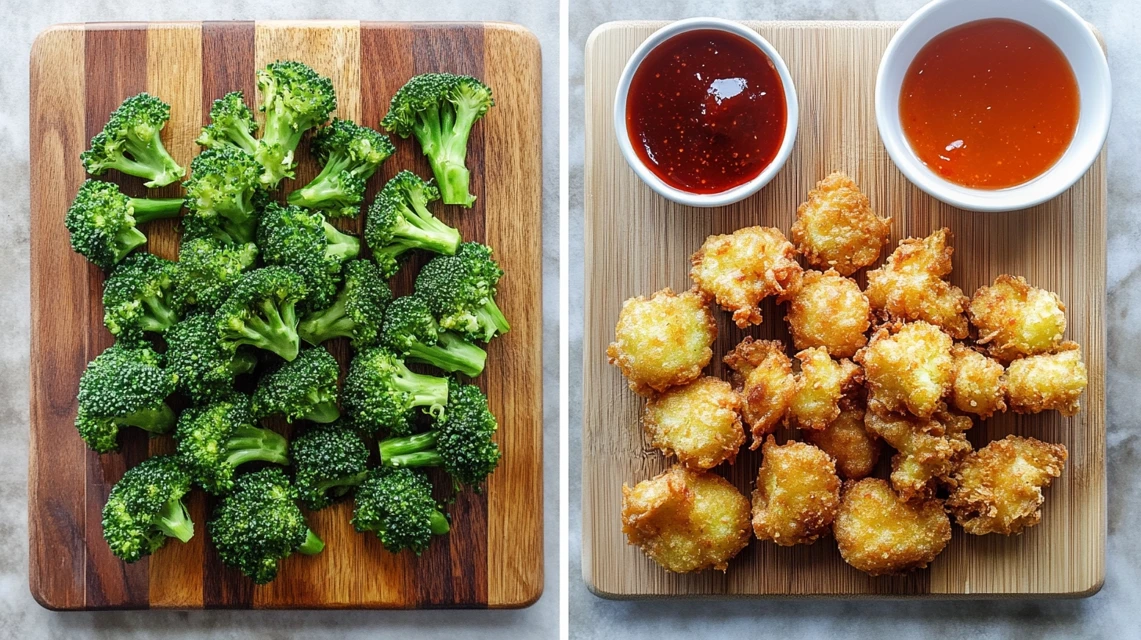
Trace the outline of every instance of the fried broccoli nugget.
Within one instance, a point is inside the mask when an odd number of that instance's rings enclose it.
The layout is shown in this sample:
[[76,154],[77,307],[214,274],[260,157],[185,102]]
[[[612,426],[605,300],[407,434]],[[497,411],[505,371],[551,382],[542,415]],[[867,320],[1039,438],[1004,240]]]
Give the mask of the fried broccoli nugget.
[[941,405],[941,400],[950,390],[953,380],[952,339],[936,326],[923,321],[881,327],[873,336],[868,345],[857,353],[855,360],[863,366],[869,390],[869,408],[880,413],[908,411],[916,416],[929,418]]
[[708,469],[727,461],[732,464],[745,438],[740,412],[743,403],[741,397],[728,382],[707,376],[680,387],[674,387],[650,400],[647,404],[643,417],[643,425],[654,446],[668,455],[675,454],[681,463],[691,468]]
[[782,546],[812,543],[828,532],[838,510],[841,484],[832,458],[822,450],[810,444],[799,442],[791,442],[778,446],[770,434],[762,447],[763,457],[752,498],[753,529],[758,539],[772,541]]
[[691,277],[700,291],[717,302],[726,311],[732,312],[734,322],[742,328],[763,323],[758,305],[765,297],[781,294],[793,287],[801,274],[802,268],[796,261],[795,249],[778,228],[754,226],[738,230],[732,234],[709,236],[701,247],[692,257]]
[[698,378],[712,358],[712,346],[717,336],[717,327],[712,313],[702,296],[692,290],[677,295],[667,288],[653,294],[649,300],[641,296],[629,299],[624,302],[616,327],[616,339],[607,349],[610,363],[618,366],[628,380],[632,390],[643,395],[664,391],[672,386],[686,384]]
[[963,339],[968,336],[969,330],[966,312],[969,300],[958,287],[953,286],[944,279],[952,270],[951,257],[954,249],[948,245],[952,238],[951,230],[943,227],[925,238],[909,238],[902,241],[883,266],[868,272],[866,294],[873,309],[889,320],[904,321],[921,320],[940,327],[955,339]]
[[868,430],[881,438],[897,451],[892,460],[891,485],[902,499],[908,501],[932,497],[939,482],[946,483],[956,466],[972,450],[965,434],[973,425],[971,418],[939,411],[931,418],[917,418],[910,416],[891,415],[885,416],[869,410],[865,417],[865,425]]
[[843,172],[834,172],[822,180],[809,192],[807,200],[798,207],[796,220],[790,230],[791,239],[810,265],[822,269],[834,268],[839,274],[847,276],[876,262],[890,235],[891,218],[881,218],[874,213],[869,200],[859,189],[852,179]]
[[984,345],[990,355],[1005,364],[1017,358],[1051,352],[1061,343],[1066,327],[1065,306],[1055,293],[1030,286],[1024,278],[1004,274],[997,277],[992,286],[979,288],[970,302],[969,309],[970,320],[978,332],[977,344]]
[[1088,383],[1087,370],[1082,360],[1079,344],[1071,341],[1060,343],[1055,353],[1026,357],[1011,362],[1006,371],[1006,398],[1010,409],[1018,413],[1029,414],[1055,409],[1065,416],[1075,416],[1080,410],[1080,398]]
[[638,546],[650,558],[669,571],[683,573],[712,568],[725,571],[729,561],[747,545],[750,537],[750,507],[748,499],[726,480],[709,472],[698,472],[677,465],[654,478],[639,483],[633,488],[623,485],[622,523],[629,544]]
[[845,482],[841,494],[841,502],[833,530],[841,556],[850,565],[873,576],[897,573],[925,567],[945,548],[951,537],[950,521],[941,500],[929,499],[912,502],[903,502],[883,479],[866,478],[861,480]]
[[734,377],[735,383],[744,400],[743,415],[750,428],[752,439],[751,449],[755,450],[760,446],[764,436],[774,430],[784,420],[797,389],[790,358],[786,355],[783,343],[779,341],[757,341],[747,336],[723,360],[726,365],[735,371]]
[[825,347],[834,358],[850,358],[867,343],[866,333],[870,325],[871,312],[870,303],[855,281],[832,270],[823,273],[811,270],[805,272],[798,287],[783,299],[789,303],[786,319],[789,325],[795,348],[799,350],[815,347]]
[[795,355],[802,367],[795,377],[796,390],[789,404],[788,422],[802,429],[823,429],[840,415],[840,404],[845,395],[851,393],[863,383],[863,376],[859,367],[848,359],[834,360],[824,348],[804,349]]
[[1049,444],[1033,438],[1025,438],[1012,435],[995,441],[966,457],[953,475],[954,489],[946,502],[956,520],[967,533],[978,535],[993,533],[1008,535],[1021,533],[1025,528],[1038,524],[1041,518],[1041,506],[1045,499],[1042,490],[1061,474],[1068,455],[1066,448],[1059,444]]
[[837,471],[842,478],[853,480],[864,478],[872,473],[879,459],[882,449],[882,442],[876,435],[869,432],[865,426],[865,408],[859,405],[842,408],[839,416],[821,430],[804,430],[802,434],[806,440],[815,445],[831,456],[835,461]]
[[952,348],[954,375],[950,397],[952,405],[961,412],[978,415],[982,420],[1006,410],[1005,395],[1004,367],[998,362],[970,348],[956,343]]

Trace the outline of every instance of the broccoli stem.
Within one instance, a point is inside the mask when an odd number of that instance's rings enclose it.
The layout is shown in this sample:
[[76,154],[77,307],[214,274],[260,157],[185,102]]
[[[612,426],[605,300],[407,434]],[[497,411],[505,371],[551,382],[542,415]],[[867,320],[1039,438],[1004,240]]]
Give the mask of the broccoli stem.
[[360,485],[368,476],[367,470],[362,472],[346,477],[319,482],[316,486],[317,491],[322,494],[332,491],[335,496],[340,497],[344,495],[352,488]]
[[303,187],[290,193],[287,198],[287,203],[299,206],[308,207],[327,202],[332,199],[340,199],[349,197],[353,194],[346,193],[343,187],[336,179],[342,171],[348,170],[351,164],[350,159],[341,154],[332,154],[320,173],[309,183]]
[[136,139],[131,136],[126,136],[125,150],[130,156],[137,168],[142,170],[142,177],[150,179],[144,186],[151,187],[161,187],[176,181],[184,175],[185,171],[170,155],[163,144],[159,134],[157,132],[146,142]]
[[470,208],[476,199],[469,191],[470,177],[470,171],[464,166],[462,157],[458,160],[442,156],[438,157],[429,156],[429,161],[438,184],[442,201],[446,204],[457,205]]
[[510,326],[504,315],[492,298],[488,298],[488,302],[474,311],[479,325],[483,330],[482,340],[487,342],[497,335],[501,335],[506,333],[510,330]]
[[167,536],[176,538],[185,544],[194,536],[194,525],[180,497],[166,501],[154,525]]
[[404,367],[403,371],[393,376],[393,384],[399,390],[412,395],[413,399],[411,405],[415,407],[428,407],[430,413],[437,416],[441,413],[448,400],[448,382],[446,378],[423,374],[417,374]]
[[306,555],[314,555],[320,553],[324,548],[325,544],[313,531],[307,529],[306,539],[302,545],[296,550],[299,552]]
[[393,458],[423,451],[434,449],[438,440],[438,434],[435,430],[422,433],[399,437],[391,438],[381,441],[378,446],[382,463],[389,467],[388,461]]
[[450,524],[445,514],[435,509],[429,516],[429,527],[432,533],[436,535],[442,535],[448,533],[450,530]]
[[447,225],[440,221],[425,210],[421,213],[421,207],[417,206],[414,210],[417,214],[410,216],[403,216],[393,234],[396,239],[405,241],[402,244],[429,250],[433,252],[448,255],[454,255],[462,239],[458,230]]
[[382,461],[386,466],[395,467],[405,467],[409,468],[422,467],[435,467],[443,465],[443,458],[436,450],[430,450],[394,456]]
[[484,368],[487,354],[483,349],[464,340],[450,331],[442,331],[439,336],[440,345],[428,345],[418,341],[413,343],[407,350],[406,356],[408,360],[435,366],[448,372],[459,372],[469,377],[477,377]]
[[242,334],[249,343],[261,349],[272,351],[288,361],[294,360],[299,352],[299,340],[295,328],[294,303],[290,302],[283,303],[280,310],[271,300],[262,300],[259,306],[265,318],[254,316],[247,319]]
[[309,344],[317,345],[327,340],[338,337],[350,337],[356,324],[346,313],[346,302],[343,293],[336,298],[333,305],[327,309],[309,315],[298,325],[298,335]]
[[153,332],[160,333],[164,332],[179,321],[178,314],[173,311],[166,302],[156,296],[147,296],[142,300],[147,310],[147,314],[143,317],[142,324],[143,330]]
[[335,400],[327,400],[316,403],[302,418],[317,423],[331,423],[337,420],[341,416]]
[[163,402],[159,407],[143,409],[119,418],[114,421],[118,425],[133,426],[157,434],[164,434],[170,432],[176,424],[176,416],[173,410]]
[[174,217],[181,209],[184,202],[182,198],[151,199],[146,198],[131,198],[129,202],[132,209],[132,214],[137,223],[143,223],[158,219]]
[[360,249],[360,243],[359,239],[351,235],[342,233],[326,221],[323,224],[325,235],[328,242],[325,255],[343,262],[357,257]]
[[232,436],[227,442],[227,463],[233,468],[252,461],[262,461],[287,466],[290,462],[288,455],[288,442],[285,437],[269,429],[244,425],[236,428]]
[[244,352],[235,353],[227,367],[231,377],[236,377],[254,370],[257,364],[257,358],[253,354]]
[[146,236],[134,226],[121,231],[115,236],[114,251],[114,263],[118,263],[128,254],[136,248],[143,245],[147,242]]

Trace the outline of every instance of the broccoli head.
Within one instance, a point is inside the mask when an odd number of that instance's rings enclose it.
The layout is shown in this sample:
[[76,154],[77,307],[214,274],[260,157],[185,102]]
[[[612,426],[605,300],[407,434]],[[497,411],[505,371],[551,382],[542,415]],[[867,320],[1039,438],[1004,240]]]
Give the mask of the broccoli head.
[[401,256],[412,249],[421,249],[450,256],[456,252],[462,239],[458,231],[437,219],[428,209],[428,203],[439,199],[439,192],[435,185],[424,181],[410,171],[402,171],[391,179],[383,188],[370,207],[366,221],[365,238],[377,261],[387,276],[393,275],[399,268]]
[[302,63],[294,61],[277,61],[258,71],[256,81],[263,100],[260,110],[265,113],[265,124],[262,136],[254,155],[264,169],[261,178],[262,185],[268,188],[275,188],[283,177],[294,177],[294,151],[306,131],[327,121],[337,102],[332,81]]
[[366,478],[369,453],[368,447],[355,430],[342,423],[313,426],[295,438],[292,444],[292,455],[295,472],[295,481],[303,503],[311,510],[319,510],[331,504],[335,499],[345,496]]
[[374,532],[388,551],[395,554],[407,548],[419,555],[428,547],[434,535],[448,534],[450,527],[447,516],[441,512],[440,506],[432,496],[432,486],[424,472],[408,469],[380,468],[371,470],[356,492],[352,524],[358,532]]
[[511,327],[494,300],[498,282],[503,272],[491,257],[491,248],[475,242],[464,242],[454,256],[438,256],[427,263],[418,275],[415,284],[415,293],[424,299],[441,327],[457,332],[472,340],[489,341],[492,337],[506,333]]
[[158,98],[144,92],[126,99],[111,115],[103,130],[93,138],[89,149],[81,154],[81,161],[91,175],[102,175],[109,169],[115,169],[126,174],[146,179],[146,187],[161,187],[177,182],[186,172],[170,155],[163,145],[160,134],[170,116],[170,106]]
[[174,217],[179,213],[183,203],[182,198],[159,199],[129,198],[120,191],[118,186],[112,183],[88,179],[80,188],[65,217],[65,226],[69,231],[73,249],[101,268],[108,269],[115,265],[133,250],[147,242],[146,236],[137,229],[137,225],[151,220]]
[[111,275],[104,283],[103,303],[104,307],[104,324],[115,337],[138,338],[145,332],[163,333],[177,322],[182,312],[182,305],[175,291],[177,264],[148,253],[141,253],[129,256],[116,266]]
[[491,89],[477,78],[443,73],[430,73],[412,77],[392,98],[388,112],[380,123],[383,128],[404,138],[415,136],[431,166],[444,203],[471,207],[475,200],[469,189],[470,173],[466,166],[466,155],[471,128],[494,104]]
[[164,336],[168,346],[165,356],[168,370],[177,376],[179,388],[198,404],[218,400],[231,394],[234,388],[234,377],[252,371],[257,363],[255,355],[244,350],[231,351],[221,346],[217,326],[212,313],[198,313],[189,316],[169,329]]
[[250,399],[242,393],[234,392],[226,398],[204,406],[187,409],[180,415],[174,435],[179,453],[194,482],[210,493],[223,496],[233,488],[235,470],[245,463],[259,461],[282,465],[289,465],[288,441],[275,431],[258,427],[250,411]]
[[176,538],[185,544],[194,536],[194,525],[182,500],[191,488],[190,476],[175,455],[164,455],[147,459],[127,471],[111,490],[102,512],[103,535],[113,554],[125,562],[132,563],[158,550],[168,538]]
[[271,415],[282,414],[291,424],[296,418],[321,423],[334,422],[340,415],[337,403],[337,384],[340,371],[339,365],[333,356],[322,346],[300,352],[294,360],[263,376],[259,381],[252,400],[251,411],[254,418],[259,419]]
[[121,427],[132,426],[154,433],[167,433],[175,424],[175,413],[166,403],[166,398],[174,392],[177,384],[177,375],[165,369],[163,357],[144,342],[133,343],[120,341],[111,346],[89,363],[79,382],[78,399],[77,429],[90,448],[102,454],[117,449],[117,436]]
[[238,243],[252,242],[257,227],[258,207],[266,201],[259,182],[261,168],[251,155],[233,148],[207,149],[192,160],[190,178],[182,184],[186,191],[186,206],[191,212],[189,218],[195,221],[189,225],[218,230],[210,235],[227,237]]
[[392,299],[392,294],[378,266],[369,260],[354,260],[346,263],[344,282],[333,304],[325,309],[313,312],[300,322],[298,329],[299,336],[308,343],[316,345],[339,336],[349,338],[354,349],[363,349],[377,344],[385,310]]
[[347,414],[356,426],[372,436],[384,430],[393,435],[409,434],[414,408],[425,406],[432,415],[439,415],[448,400],[448,379],[411,372],[401,359],[385,347],[374,347],[357,353],[351,363],[343,388],[343,405]]
[[486,359],[486,353],[482,348],[463,339],[459,334],[439,327],[426,304],[418,295],[399,297],[390,304],[385,314],[381,334],[383,344],[405,357],[408,361],[432,365],[448,372],[459,372],[470,377],[478,376],[482,372]]
[[244,344],[275,353],[288,361],[297,357],[300,343],[296,331],[297,322],[296,304],[305,298],[308,292],[303,278],[295,271],[282,267],[266,267],[244,273],[232,293],[216,312],[214,317],[222,347],[232,352]]
[[244,272],[253,266],[258,254],[258,249],[254,243],[232,244],[208,236],[200,237],[188,237],[184,235],[179,251],[179,260],[176,272],[176,293],[182,304],[202,310],[214,311],[225,301]]
[[283,206],[271,202],[263,212],[258,230],[258,245],[265,263],[291,268],[303,277],[309,292],[306,302],[312,308],[324,308],[333,302],[344,261],[355,258],[359,252],[359,240],[353,236],[342,233],[328,223],[320,213],[311,213],[293,205]]
[[395,152],[395,147],[387,136],[348,120],[334,118],[331,124],[318,130],[312,139],[312,149],[316,157],[323,165],[322,171],[307,185],[290,193],[287,200],[290,204],[325,211],[328,215],[336,217],[355,217],[358,213],[360,204],[363,199],[366,182],[383,162]]
[[257,151],[258,143],[255,137],[258,127],[253,113],[245,103],[243,92],[234,90],[213,102],[210,111],[211,123],[204,128],[196,140],[197,144],[208,149],[218,149],[231,148],[252,155]]

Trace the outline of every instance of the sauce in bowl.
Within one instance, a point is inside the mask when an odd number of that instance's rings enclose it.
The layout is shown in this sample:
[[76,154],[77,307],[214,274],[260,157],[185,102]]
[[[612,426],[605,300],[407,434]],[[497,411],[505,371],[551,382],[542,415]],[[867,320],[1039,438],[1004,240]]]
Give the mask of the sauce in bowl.
[[970,188],[1001,189],[1026,183],[1048,171],[1063,155],[1073,139],[1080,114],[1078,82],[1064,54],[1048,37],[1024,23],[1005,19],[988,19],[967,23],[941,33],[920,50],[908,68],[901,87],[899,106],[901,127],[914,152],[927,167],[946,180]]
[[773,63],[756,45],[736,34],[710,28],[680,33],[651,50],[632,77],[627,99],[626,120],[630,142],[643,164],[666,184],[682,191],[704,194],[722,192],[752,181],[775,159],[783,141],[788,118],[784,87]]

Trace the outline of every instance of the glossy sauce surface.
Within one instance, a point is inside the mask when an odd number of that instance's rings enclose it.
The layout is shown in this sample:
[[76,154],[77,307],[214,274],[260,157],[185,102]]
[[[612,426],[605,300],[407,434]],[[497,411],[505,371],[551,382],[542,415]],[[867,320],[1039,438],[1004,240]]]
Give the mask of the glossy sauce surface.
[[1078,85],[1071,66],[1059,48],[1042,33],[1024,23],[1003,19],[988,19],[960,25],[935,37],[916,56],[905,75],[901,90],[899,109],[903,130],[913,150],[931,170],[953,183],[972,188],[998,189],[1015,186],[1033,180],[1053,166],[1069,146],[1077,126],[1080,106]]
[[719,193],[751,181],[773,161],[782,143],[787,117],[786,101],[782,82],[771,60],[751,42],[735,34],[714,30],[699,30],[676,35],[654,48],[639,66],[632,79],[627,100],[626,120],[631,144],[645,165],[669,186],[692,193]]

